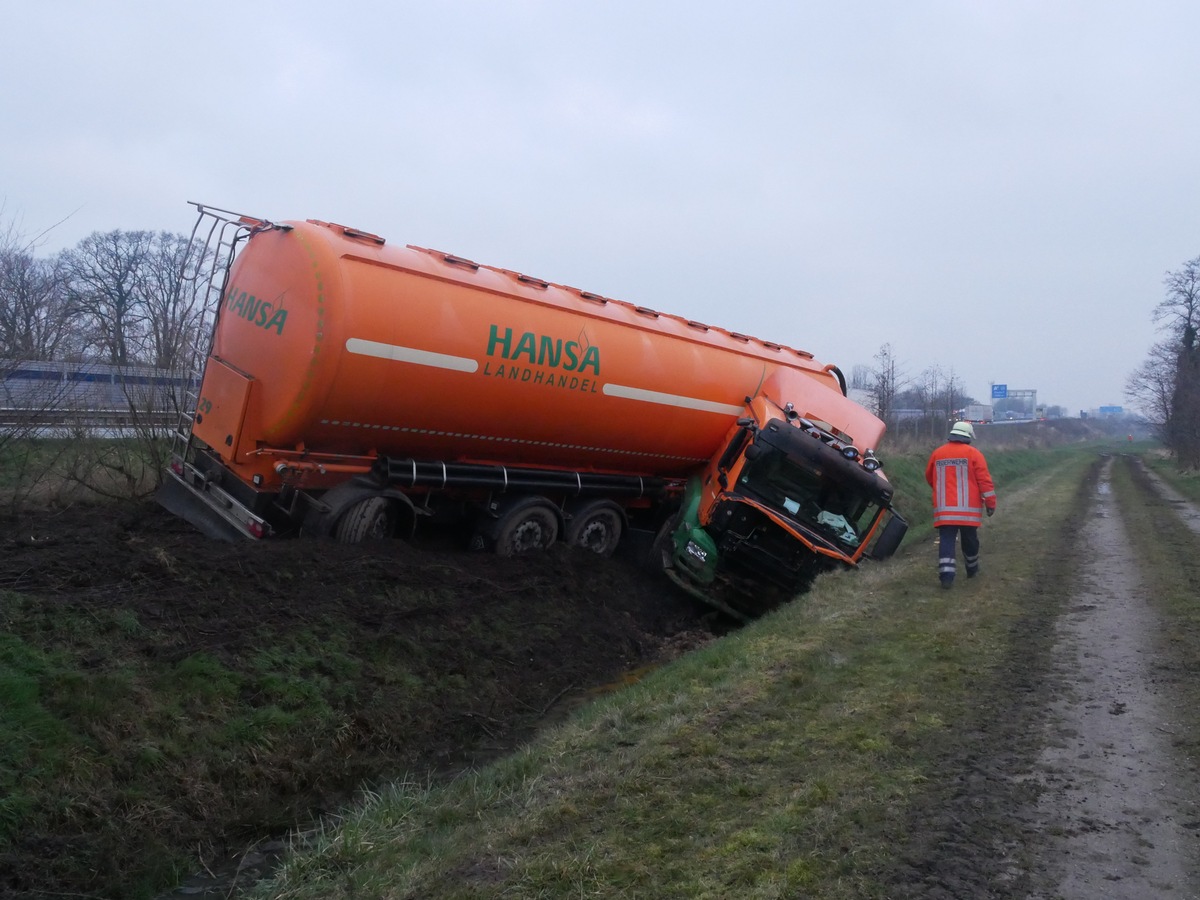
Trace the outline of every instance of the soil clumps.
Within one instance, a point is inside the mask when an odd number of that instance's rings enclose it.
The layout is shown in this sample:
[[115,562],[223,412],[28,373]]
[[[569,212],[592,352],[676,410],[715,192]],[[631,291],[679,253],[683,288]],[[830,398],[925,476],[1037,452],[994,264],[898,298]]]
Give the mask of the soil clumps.
[[[572,699],[636,669],[675,657],[732,625],[631,560],[607,559],[559,546],[536,556],[509,559],[391,541],[353,546],[299,539],[230,544],[209,540],[150,501],[121,509],[78,506],[0,520],[0,618],[25,641],[47,641],[86,673],[169,671],[201,661],[217,672],[245,672],[282,646],[328,647],[341,662],[321,672],[320,651],[305,678],[335,686],[326,693],[343,698],[326,732],[308,733],[219,767],[181,767],[174,790],[124,811],[107,807],[126,792],[116,782],[132,775],[120,757],[138,750],[121,744],[122,723],[94,724],[79,753],[113,758],[113,782],[56,819],[57,824],[0,848],[0,896],[40,896],[43,891],[118,896],[96,890],[137,869],[139,846],[163,841],[198,852],[205,863],[222,860],[343,806],[360,787],[382,777],[444,777],[513,750]],[[105,634],[59,635],[55,624],[66,619],[105,622]],[[26,599],[20,615],[4,615],[5,590]],[[89,885],[78,880],[81,860],[101,875]],[[255,697],[227,701],[254,705]]]

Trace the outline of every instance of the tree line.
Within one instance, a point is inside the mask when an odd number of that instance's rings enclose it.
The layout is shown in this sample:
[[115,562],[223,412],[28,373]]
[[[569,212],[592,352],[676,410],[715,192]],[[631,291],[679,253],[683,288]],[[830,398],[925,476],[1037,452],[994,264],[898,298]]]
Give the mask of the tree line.
[[874,366],[857,365],[853,368],[849,386],[866,399],[865,405],[895,432],[910,431],[914,434],[941,435],[957,412],[977,401],[967,394],[961,381],[953,370],[947,371],[936,365],[927,368],[913,378],[908,375],[890,344],[884,343],[874,357]]
[[1200,256],[1186,262],[1177,270],[1167,272],[1164,278],[1165,296],[1152,313],[1163,337],[1152,346],[1146,359],[1130,376],[1126,385],[1126,396],[1141,407],[1181,466],[1193,470],[1200,469],[1200,346],[1197,341],[1200,324]]
[[94,232],[74,247],[49,256],[38,256],[35,246],[10,227],[0,237],[0,361],[90,360],[119,366],[144,365],[184,372],[194,363],[193,352],[206,324],[201,292],[194,291],[180,273],[199,270],[197,255],[203,250],[182,235],[167,232],[127,231]]
[[[214,270],[204,245],[175,233],[119,230],[92,233],[72,248],[48,255],[38,253],[38,239],[28,240],[11,224],[0,227],[0,486],[0,507],[17,508],[34,498],[74,498],[76,490],[118,498],[139,496],[153,489],[161,479],[167,452],[165,437],[191,401],[186,387],[197,374],[212,326],[206,304],[213,295],[205,274]],[[128,440],[90,440],[96,429]],[[26,437],[60,437],[57,441],[28,441]],[[78,372],[89,381],[77,382],[65,373]]]
[[[943,436],[951,421],[963,416],[968,407],[975,405],[993,406],[997,417],[1008,411],[1022,417],[1034,414],[1035,410],[1024,407],[1020,401],[980,401],[966,392],[963,382],[952,369],[946,370],[937,365],[929,366],[913,377],[908,374],[890,344],[885,343],[874,356],[874,366],[861,365],[853,367],[849,386],[865,398],[865,405],[888,425],[893,434]],[[1045,415],[1052,418],[1063,417],[1067,413],[1061,406],[1051,406],[1045,409]]]

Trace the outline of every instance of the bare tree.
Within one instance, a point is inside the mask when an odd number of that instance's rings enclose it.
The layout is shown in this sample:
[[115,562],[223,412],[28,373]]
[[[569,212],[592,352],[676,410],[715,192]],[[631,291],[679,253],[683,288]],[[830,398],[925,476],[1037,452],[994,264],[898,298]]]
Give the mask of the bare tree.
[[71,308],[89,339],[91,351],[117,366],[140,363],[176,370],[191,360],[186,358],[202,325],[203,310],[197,293],[183,289],[182,272],[199,268],[194,257],[204,250],[180,235],[167,233],[113,231],[93,234],[63,255],[63,270],[67,280]]
[[908,389],[900,394],[900,400],[906,399],[922,411],[920,419],[914,426],[914,435],[924,428],[933,436],[941,435],[947,427],[948,420],[969,401],[961,383],[953,371],[946,372],[935,364],[923,370]]
[[59,259],[39,259],[26,250],[0,247],[0,358],[49,361],[75,348],[69,314],[66,287]]
[[1200,257],[1195,257],[1175,272],[1168,272],[1164,279],[1166,295],[1155,311],[1155,318],[1169,334],[1168,342],[1174,345],[1176,359],[1174,382],[1169,414],[1164,427],[1164,440],[1183,466],[1190,469],[1200,468],[1200,345],[1196,342],[1200,327]]
[[143,293],[143,270],[154,236],[149,232],[112,231],[105,233],[97,232],[82,240],[75,249],[64,253],[64,263],[72,311],[84,326],[90,347],[110,363],[121,366],[142,360],[147,314]]
[[1171,420],[1172,403],[1175,392],[1177,349],[1173,341],[1160,341],[1153,345],[1147,359],[1128,377],[1125,388],[1125,396],[1139,408],[1158,433],[1159,437],[1165,440],[1167,423]]
[[938,372],[941,377],[939,384],[934,408],[943,417],[941,423],[943,431],[950,417],[965,406],[969,399],[961,382],[958,378],[953,369],[946,373]]
[[1179,340],[1181,345],[1193,346],[1200,327],[1200,256],[1185,263],[1181,269],[1166,274],[1163,282],[1166,289],[1166,295],[1156,308],[1154,315],[1155,321],[1164,322],[1167,330]]
[[871,379],[867,390],[872,410],[879,418],[890,424],[893,417],[896,397],[901,388],[901,374],[890,343],[884,343],[874,357],[877,366],[871,371]]
[[191,368],[191,350],[196,346],[203,323],[202,294],[189,289],[183,278],[184,272],[202,269],[202,263],[193,257],[203,252],[202,245],[190,242],[182,235],[163,232],[153,236],[140,273],[140,287],[144,306],[150,363],[160,368],[184,372]]
[[1192,346],[1180,349],[1176,373],[1175,393],[1172,404],[1172,414],[1166,429],[1166,443],[1176,454],[1178,461],[1183,467],[1193,470],[1200,469],[1200,349]]
[[872,378],[870,368],[861,364],[857,364],[852,367],[849,386],[850,388],[858,390],[866,391],[870,389]]
[[[180,289],[186,272],[208,271],[194,257],[206,251],[183,237],[165,232],[94,232],[72,249],[48,259],[35,256],[37,240],[25,240],[14,226],[5,227],[0,204],[0,443],[5,471],[22,471],[21,485],[35,485],[45,473],[34,470],[34,445],[20,438],[35,436],[48,425],[75,428],[74,440],[63,442],[72,461],[68,476],[93,491],[116,487],[126,494],[152,483],[162,472],[164,446],[160,439],[170,427],[169,413],[179,410],[186,385],[179,376],[191,376],[204,312],[195,284]],[[79,394],[80,383],[61,361],[79,362],[90,372],[100,360],[116,367],[117,387],[103,399]],[[113,420],[134,437],[133,442],[85,441],[97,424],[107,425]],[[100,417],[96,407],[78,405],[100,402]]]
[[[38,455],[28,439],[39,435],[41,423],[65,402],[69,387],[40,361],[47,360],[69,346],[70,328],[62,279],[56,261],[37,259],[34,255],[36,240],[27,239],[14,222],[0,225],[0,467],[7,475],[4,502],[17,505],[44,474],[44,455]],[[0,220],[4,211],[0,205]]]
[[187,239],[167,232],[113,231],[93,234],[62,255],[69,303],[86,339],[88,352],[115,366],[125,428],[131,430],[135,441],[131,445],[107,446],[87,461],[80,455],[81,471],[99,473],[126,488],[146,480],[146,472],[161,473],[164,447],[159,439],[170,429],[170,414],[182,407],[178,378],[163,380],[163,375],[189,375],[193,360],[191,356],[203,314],[194,292],[180,290],[181,277],[191,255],[203,249],[192,250]]

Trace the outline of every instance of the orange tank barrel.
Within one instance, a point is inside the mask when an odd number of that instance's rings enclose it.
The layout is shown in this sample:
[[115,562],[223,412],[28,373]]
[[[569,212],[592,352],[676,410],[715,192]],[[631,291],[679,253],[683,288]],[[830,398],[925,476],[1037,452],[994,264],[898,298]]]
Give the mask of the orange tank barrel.
[[823,419],[868,447],[877,444],[883,426],[859,406],[842,398],[837,376],[808,353],[428,249],[392,245],[364,232],[312,220],[256,232],[236,259],[230,274],[203,389],[196,434],[236,467],[260,474],[267,486],[277,477],[262,453],[300,451],[369,458],[382,455],[682,476],[707,461],[750,399],[769,385],[780,405],[791,401],[800,414]]

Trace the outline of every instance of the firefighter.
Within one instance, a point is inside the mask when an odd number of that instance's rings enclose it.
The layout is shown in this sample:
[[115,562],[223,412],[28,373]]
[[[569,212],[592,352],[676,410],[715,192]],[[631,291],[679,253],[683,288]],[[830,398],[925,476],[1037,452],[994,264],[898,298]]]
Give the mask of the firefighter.
[[934,524],[938,531],[938,572],[941,586],[948,589],[952,586],[956,572],[956,541],[960,535],[967,577],[975,577],[980,572],[980,546],[978,533],[985,509],[988,516],[993,515],[997,503],[994,485],[983,453],[971,444],[975,437],[973,426],[967,422],[959,421],[952,426],[947,443],[933,450],[926,467],[926,479],[933,490]]

